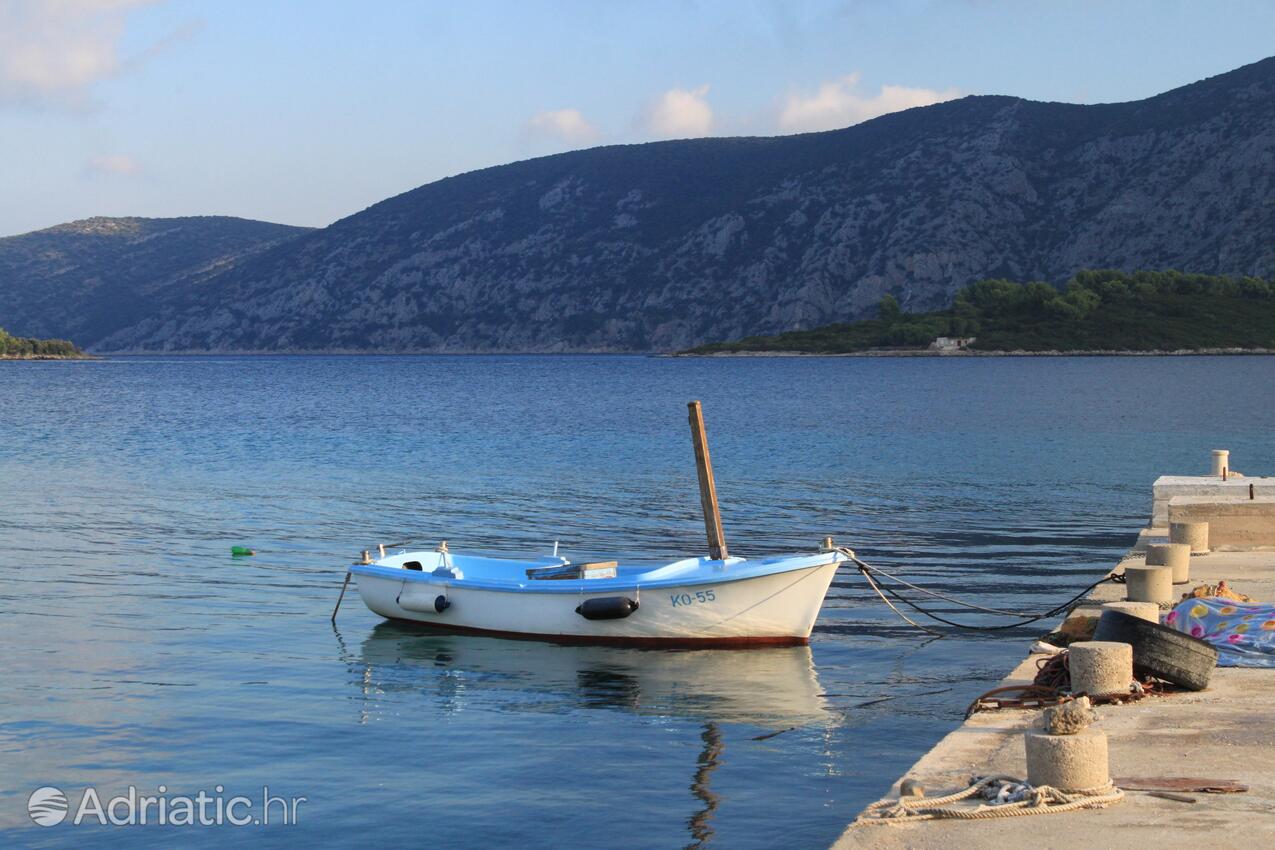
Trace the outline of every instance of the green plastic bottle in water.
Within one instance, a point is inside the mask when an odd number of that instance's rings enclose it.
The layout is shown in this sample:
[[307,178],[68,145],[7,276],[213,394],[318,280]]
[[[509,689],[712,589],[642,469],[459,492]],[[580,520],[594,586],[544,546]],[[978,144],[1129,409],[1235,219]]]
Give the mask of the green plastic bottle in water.
[[254,549],[242,546],[232,546],[231,551],[232,557],[241,557],[252,556],[256,554]]

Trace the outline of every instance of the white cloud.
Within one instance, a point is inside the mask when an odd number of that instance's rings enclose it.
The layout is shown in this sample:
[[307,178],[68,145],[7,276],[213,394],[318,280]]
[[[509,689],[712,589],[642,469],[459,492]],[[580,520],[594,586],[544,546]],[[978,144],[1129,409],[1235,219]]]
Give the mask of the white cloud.
[[542,111],[533,116],[526,124],[524,129],[529,135],[566,142],[572,144],[586,144],[596,140],[600,135],[596,128],[589,122],[579,110],[571,108],[556,110]]
[[129,12],[154,0],[1,0],[0,5],[0,103],[80,105],[84,101],[85,89],[92,83],[119,73],[124,63],[120,55],[120,42]]
[[779,115],[779,128],[785,132],[798,132],[834,129],[844,127],[886,114],[910,108],[929,105],[959,97],[959,92],[953,88],[942,90],[886,85],[874,96],[867,96],[859,92],[859,76],[858,72],[821,84],[814,94],[808,95],[797,93],[789,95]]
[[691,90],[674,88],[665,92],[653,103],[646,110],[641,123],[646,132],[663,138],[683,138],[705,136],[711,132],[714,121],[713,110],[705,99],[710,87],[706,84]]
[[130,176],[141,173],[141,166],[132,156],[121,154],[112,154],[92,157],[86,165],[86,172],[93,174],[100,174]]

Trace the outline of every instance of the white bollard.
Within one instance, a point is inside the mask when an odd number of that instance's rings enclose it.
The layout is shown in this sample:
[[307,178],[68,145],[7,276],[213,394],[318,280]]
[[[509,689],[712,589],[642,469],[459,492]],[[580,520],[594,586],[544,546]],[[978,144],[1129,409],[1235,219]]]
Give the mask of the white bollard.
[[1212,468],[1211,475],[1218,477],[1222,477],[1226,476],[1229,466],[1229,450],[1212,450]]
[[1054,735],[1039,729],[1030,729],[1025,732],[1025,741],[1028,781],[1035,786],[1047,785],[1062,790],[1076,791],[1104,786],[1110,781],[1106,733],[1094,727],[1089,727],[1074,735]]
[[1084,694],[1094,697],[1129,693],[1133,677],[1133,657],[1131,644],[1108,641],[1084,641],[1071,643],[1068,648],[1068,665],[1071,681],[1072,694]]
[[1124,602],[1111,602],[1102,604],[1102,610],[1114,610],[1127,615],[1140,618],[1156,624],[1160,624],[1160,610],[1159,605],[1147,602]]
[[1172,568],[1165,566],[1152,566],[1129,566],[1125,568],[1124,574],[1126,578],[1126,601],[1137,602],[1150,602],[1158,604],[1173,603]]
[[1146,565],[1151,566],[1169,566],[1172,572],[1172,584],[1183,584],[1189,581],[1191,546],[1185,543],[1170,543],[1166,544],[1149,544],[1146,551]]
[[1203,553],[1209,551],[1209,523],[1204,521],[1170,522],[1170,541],[1174,543],[1184,543],[1189,545],[1191,553]]

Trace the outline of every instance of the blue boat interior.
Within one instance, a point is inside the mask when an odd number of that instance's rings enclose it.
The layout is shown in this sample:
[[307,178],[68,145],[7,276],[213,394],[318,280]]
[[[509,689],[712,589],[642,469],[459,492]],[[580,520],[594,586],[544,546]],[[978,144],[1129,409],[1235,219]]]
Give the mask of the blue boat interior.
[[371,564],[357,564],[350,568],[355,574],[403,581],[510,591],[561,593],[595,592],[614,589],[714,583],[808,568],[846,560],[845,556],[835,552],[774,556],[750,559],[734,557],[722,561],[706,557],[681,559],[673,562],[640,562],[618,563],[612,577],[551,579],[535,579],[527,577],[527,570],[570,565],[569,559],[552,556],[513,558],[440,552],[404,552],[385,556]]

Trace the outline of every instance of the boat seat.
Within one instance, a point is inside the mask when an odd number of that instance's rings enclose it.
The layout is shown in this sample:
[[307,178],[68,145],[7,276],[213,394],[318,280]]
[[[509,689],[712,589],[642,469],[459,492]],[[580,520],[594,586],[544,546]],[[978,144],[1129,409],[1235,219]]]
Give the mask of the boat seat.
[[556,565],[545,567],[530,568],[525,571],[528,579],[535,580],[593,579],[600,578],[615,578],[618,565],[618,561],[603,561],[577,564]]

